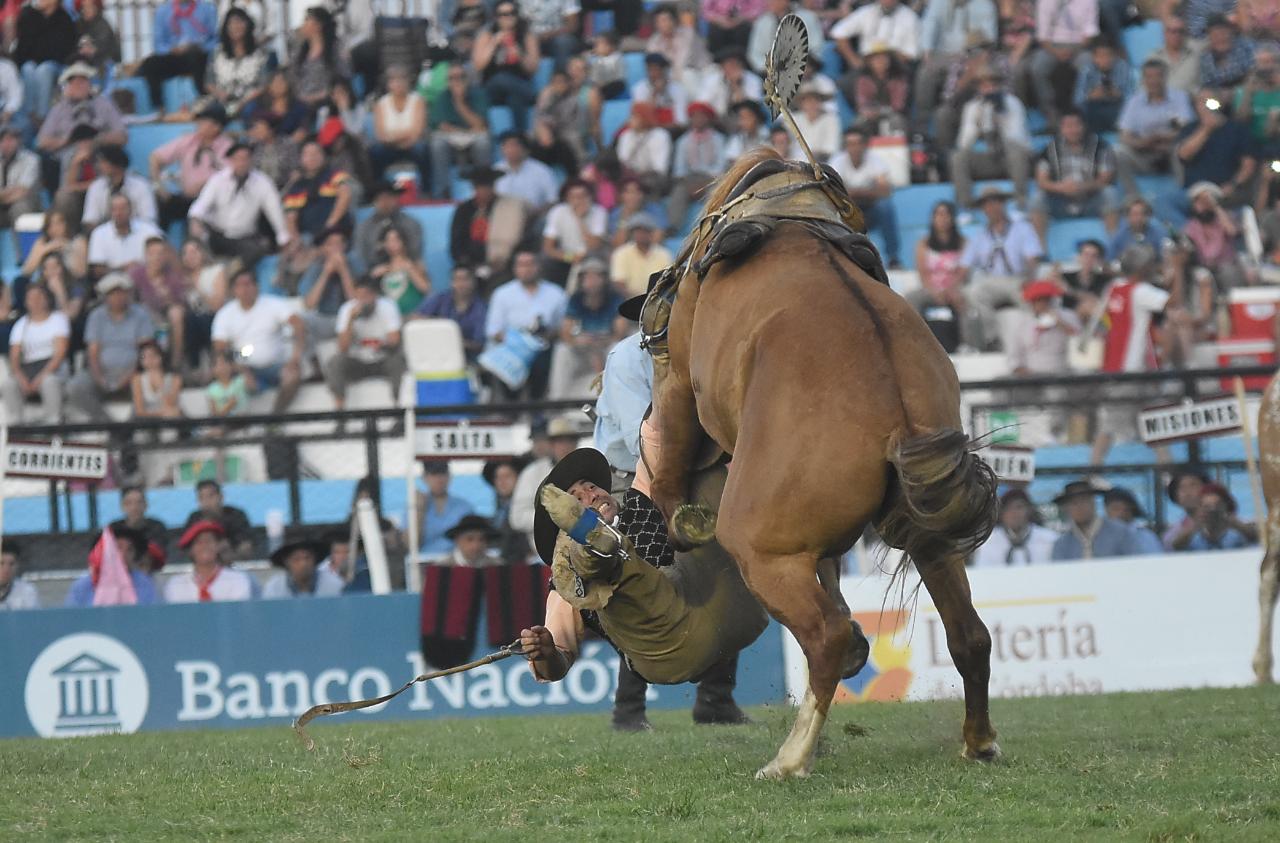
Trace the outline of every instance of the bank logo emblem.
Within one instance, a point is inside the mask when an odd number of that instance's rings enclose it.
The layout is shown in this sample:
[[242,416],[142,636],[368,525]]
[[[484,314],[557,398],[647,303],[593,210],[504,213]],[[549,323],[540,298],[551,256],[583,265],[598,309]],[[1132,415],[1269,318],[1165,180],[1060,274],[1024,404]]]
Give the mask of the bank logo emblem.
[[64,737],[115,732],[133,733],[142,725],[149,703],[149,687],[145,671],[132,651],[116,639],[96,633],[77,633],[58,639],[45,648],[35,660],[28,673],[25,690],[25,700],[28,717],[36,733],[44,737]]

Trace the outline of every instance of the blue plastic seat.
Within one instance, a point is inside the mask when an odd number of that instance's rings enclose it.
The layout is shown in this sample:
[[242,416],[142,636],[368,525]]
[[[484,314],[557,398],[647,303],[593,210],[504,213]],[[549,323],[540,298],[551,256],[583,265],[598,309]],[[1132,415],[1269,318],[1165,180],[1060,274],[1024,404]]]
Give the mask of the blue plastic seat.
[[1104,243],[1109,240],[1101,220],[1097,218],[1082,218],[1052,221],[1049,228],[1047,249],[1049,259],[1053,261],[1065,261],[1076,255],[1078,241],[1086,239],[1096,239]]
[[193,81],[187,77],[176,77],[165,81],[163,85],[164,109],[169,113],[178,112],[198,99],[199,94]]
[[127,90],[133,93],[135,113],[139,115],[149,114],[154,111],[155,107],[151,101],[148,87],[145,80],[139,77],[129,77],[121,78],[117,77],[110,85],[110,90]]
[[596,34],[612,31],[615,25],[614,14],[610,9],[603,11],[597,11],[592,13],[592,32]]
[[538,69],[534,75],[533,79],[535,90],[541,91],[549,84],[554,67],[554,60],[548,57],[544,57],[540,60]]
[[891,192],[890,198],[897,216],[900,230],[915,227],[928,227],[933,207],[940,201],[955,201],[954,185],[947,183],[913,185],[897,189]]
[[153,124],[136,124],[129,127],[125,148],[130,157],[130,169],[143,175],[149,175],[149,156],[155,149],[176,138],[194,131],[194,123],[155,123]]
[[646,70],[644,60],[644,54],[640,52],[628,52],[623,54],[623,58],[626,71],[626,79],[628,87],[646,78]]
[[603,139],[606,146],[610,145],[629,118],[632,104],[630,100],[607,100],[602,104],[601,121],[601,127]]
[[498,105],[489,107],[488,111],[489,133],[491,137],[496,138],[505,132],[514,128],[514,117],[511,108],[507,106]]
[[1122,35],[1122,40],[1129,59],[1129,64],[1137,69],[1152,54],[1163,46],[1163,26],[1160,20],[1148,20],[1139,25],[1126,28]]
[[455,208],[452,204],[409,206],[404,209],[406,214],[419,222],[423,230],[423,258],[435,292],[449,289],[449,278],[452,267],[452,260],[449,253],[449,242],[450,228]]

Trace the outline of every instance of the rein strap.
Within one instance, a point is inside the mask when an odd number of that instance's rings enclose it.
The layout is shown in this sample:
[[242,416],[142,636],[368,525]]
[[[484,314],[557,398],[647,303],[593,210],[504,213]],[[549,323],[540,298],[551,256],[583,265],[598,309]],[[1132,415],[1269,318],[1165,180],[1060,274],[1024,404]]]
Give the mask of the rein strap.
[[447,669],[419,675],[394,692],[376,698],[354,701],[322,704],[311,707],[294,721],[293,730],[308,752],[315,749],[315,741],[306,734],[304,727],[317,717],[368,708],[390,701],[418,683],[464,672],[518,655],[525,655],[520,641],[516,641],[474,661]]

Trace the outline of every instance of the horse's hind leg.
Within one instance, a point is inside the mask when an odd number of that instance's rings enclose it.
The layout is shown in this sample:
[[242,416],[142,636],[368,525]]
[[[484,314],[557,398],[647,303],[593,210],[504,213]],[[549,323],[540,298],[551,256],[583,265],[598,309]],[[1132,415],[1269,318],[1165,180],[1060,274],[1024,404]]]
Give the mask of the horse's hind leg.
[[970,759],[993,760],[999,756],[1000,750],[995,740],[997,734],[989,719],[989,690],[991,639],[989,632],[975,610],[962,560],[954,557],[936,562],[917,561],[916,566],[944,625],[949,652],[963,680],[966,712],[963,730],[964,743],[963,756]]
[[1259,590],[1259,637],[1252,664],[1256,679],[1259,684],[1268,684],[1272,682],[1273,655],[1272,648],[1273,620],[1280,590],[1280,506],[1272,506],[1267,521],[1266,550],[1261,564]]
[[817,571],[819,580],[824,590],[833,601],[840,612],[849,619],[852,632],[851,645],[846,652],[841,668],[841,678],[849,679],[857,675],[865,665],[869,657],[869,642],[857,621],[852,618],[852,613],[840,589],[840,559],[827,557],[819,560]]
[[758,772],[757,778],[782,778],[807,775],[811,769],[814,751],[839,679],[844,654],[849,649],[852,632],[847,613],[842,613],[821,586],[816,575],[817,557],[811,554],[779,556],[755,553],[749,549],[733,548],[731,552],[739,562],[748,585],[767,610],[795,636],[808,662],[809,684],[792,729],[773,760]]

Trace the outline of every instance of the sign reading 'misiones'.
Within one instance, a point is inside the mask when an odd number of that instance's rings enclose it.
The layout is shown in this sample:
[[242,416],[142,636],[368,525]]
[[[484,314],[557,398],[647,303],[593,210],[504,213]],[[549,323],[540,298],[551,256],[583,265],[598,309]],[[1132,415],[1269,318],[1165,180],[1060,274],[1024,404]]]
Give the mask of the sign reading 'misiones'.
[[1139,414],[1138,424],[1143,442],[1155,444],[1240,431],[1242,422],[1239,406],[1236,398],[1229,396],[1221,396],[1194,402],[1179,403],[1146,409]]
[[6,449],[5,468],[7,475],[59,479],[99,480],[105,477],[108,466],[108,449],[99,446],[61,443],[9,442]]

